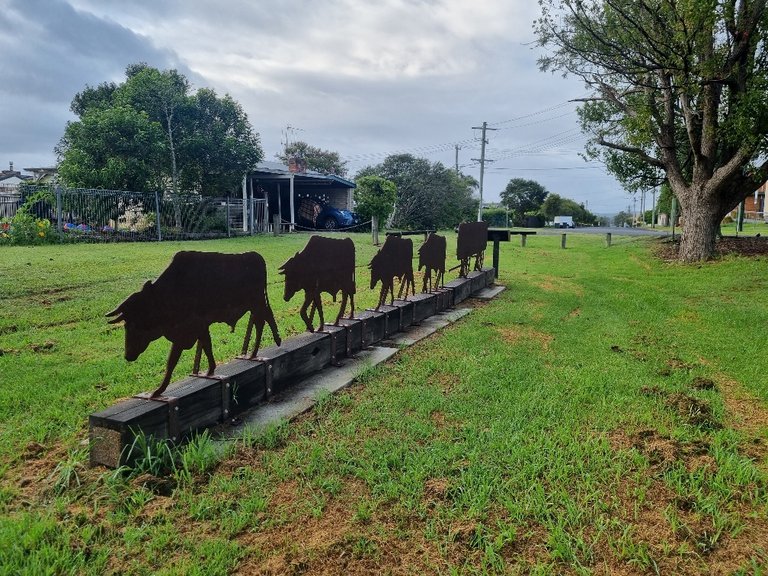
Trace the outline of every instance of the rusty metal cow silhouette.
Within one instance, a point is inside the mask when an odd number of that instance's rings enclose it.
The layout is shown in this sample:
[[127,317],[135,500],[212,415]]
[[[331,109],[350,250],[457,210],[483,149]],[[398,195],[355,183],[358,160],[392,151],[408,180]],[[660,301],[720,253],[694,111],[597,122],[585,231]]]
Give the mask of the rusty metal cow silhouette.
[[[314,332],[313,324],[314,312],[318,311],[320,323],[318,331],[324,328],[324,318],[320,294],[324,292],[331,294],[335,302],[337,293],[341,291],[342,299],[340,309],[335,321],[336,326],[344,313],[348,299],[350,303],[349,319],[354,317],[354,296],[356,292],[355,275],[355,247],[351,238],[335,239],[318,236],[312,236],[303,250],[284,263],[279,270],[285,277],[284,300],[288,301],[300,290],[304,290],[305,296],[300,312],[308,331]],[[308,316],[307,311],[311,303],[312,307]]]
[[[419,258],[418,271],[425,267],[425,271],[423,279],[422,292],[431,292],[440,288],[444,281],[447,242],[445,237],[431,232],[426,240],[418,249]],[[435,273],[434,283],[432,276],[433,270]]]
[[151,342],[163,336],[172,343],[163,380],[160,386],[150,396],[154,398],[160,396],[166,389],[182,352],[197,343],[193,372],[199,373],[201,352],[205,352],[208,363],[207,377],[213,375],[215,367],[209,328],[212,323],[221,322],[228,324],[233,330],[238,320],[247,312],[251,312],[242,351],[245,356],[251,338],[252,328],[256,326],[256,339],[251,358],[255,358],[261,342],[264,324],[269,323],[275,343],[280,345],[281,341],[266,290],[266,267],[264,259],[257,253],[230,254],[183,251],[176,254],[169,265],[154,282],[147,281],[141,290],[130,296],[107,316],[112,318],[109,323],[125,322],[125,359],[132,362],[145,351]]
[[391,294],[390,304],[394,301],[394,279],[398,278],[400,282],[400,287],[398,295],[399,300],[402,296],[404,291],[407,299],[409,285],[413,294],[415,294],[413,268],[412,262],[413,258],[413,243],[411,239],[401,238],[393,235],[387,237],[382,247],[372,259],[369,265],[371,272],[371,290],[381,280],[382,286],[376,311],[385,303],[387,293]]
[[469,272],[470,260],[474,255],[475,259],[474,270],[478,271],[482,269],[484,253],[487,245],[488,226],[487,222],[468,222],[459,225],[457,243],[457,258],[460,262],[458,268],[460,268],[460,277],[465,278]]

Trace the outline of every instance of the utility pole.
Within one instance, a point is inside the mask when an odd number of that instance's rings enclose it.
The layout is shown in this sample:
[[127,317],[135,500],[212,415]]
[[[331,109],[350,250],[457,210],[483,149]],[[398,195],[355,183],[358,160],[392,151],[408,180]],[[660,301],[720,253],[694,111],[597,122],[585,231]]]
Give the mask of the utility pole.
[[457,143],[455,146],[455,169],[457,176],[459,173],[459,151],[461,148]]
[[637,208],[636,210],[637,203],[637,199],[636,194],[633,194],[633,218],[632,227],[636,227],[637,223]]
[[481,127],[472,127],[472,129],[478,129],[482,130],[481,139],[481,155],[480,159],[471,159],[474,161],[480,161],[480,171],[479,188],[480,202],[478,210],[478,215],[477,222],[482,221],[483,195],[483,183],[485,164],[487,162],[492,162],[492,160],[485,160],[485,147],[488,142],[486,138],[486,130],[495,130],[497,129],[487,127],[487,122],[483,122]]

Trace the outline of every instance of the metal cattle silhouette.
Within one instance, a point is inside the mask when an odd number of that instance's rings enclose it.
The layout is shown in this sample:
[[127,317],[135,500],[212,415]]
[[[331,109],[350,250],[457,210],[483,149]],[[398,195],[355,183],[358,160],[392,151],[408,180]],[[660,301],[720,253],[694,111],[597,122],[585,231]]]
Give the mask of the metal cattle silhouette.
[[385,303],[387,293],[391,294],[391,304],[394,300],[394,279],[398,278],[400,282],[400,287],[398,295],[398,299],[402,297],[404,290],[407,299],[409,285],[413,294],[415,294],[413,268],[412,262],[413,258],[413,243],[411,239],[403,238],[392,235],[387,237],[382,247],[372,259],[369,265],[371,272],[371,290],[381,280],[382,286],[376,311]]
[[273,313],[269,304],[266,289],[266,266],[263,258],[259,253],[227,254],[190,251],[181,251],[174,256],[170,264],[154,282],[147,281],[141,290],[130,296],[107,316],[112,318],[109,323],[125,322],[125,359],[134,362],[151,342],[163,336],[172,343],[162,384],[150,396],[157,397],[165,391],[182,352],[197,343],[193,372],[199,372],[201,352],[205,352],[208,362],[207,376],[213,376],[215,366],[209,329],[211,323],[222,322],[228,324],[233,330],[238,320],[247,312],[251,312],[242,351],[246,355],[254,325],[256,329],[256,339],[251,358],[255,358],[261,342],[264,324],[269,323],[276,345],[281,343]]
[[[444,282],[446,255],[446,238],[431,232],[426,241],[418,248],[419,258],[418,270],[425,269],[422,288],[422,292],[428,292],[439,289]],[[432,276],[433,272],[435,272],[434,283]]]
[[487,243],[488,226],[487,222],[468,222],[459,225],[457,243],[457,257],[460,262],[459,266],[460,270],[460,277],[464,278],[469,274],[470,261],[473,256],[475,257],[474,271],[482,270],[483,258]]
[[[314,332],[313,322],[314,312],[318,311],[320,322],[318,330],[322,330],[324,326],[324,318],[320,294],[324,292],[331,294],[335,302],[338,291],[342,294],[341,307],[335,321],[336,326],[344,313],[348,299],[350,303],[350,318],[354,317],[354,296],[356,292],[355,275],[355,247],[351,238],[335,239],[318,236],[312,236],[303,250],[284,263],[279,270],[285,277],[284,300],[288,301],[300,290],[304,290],[305,296],[300,312],[308,331]],[[312,307],[308,316],[307,311],[311,303]]]

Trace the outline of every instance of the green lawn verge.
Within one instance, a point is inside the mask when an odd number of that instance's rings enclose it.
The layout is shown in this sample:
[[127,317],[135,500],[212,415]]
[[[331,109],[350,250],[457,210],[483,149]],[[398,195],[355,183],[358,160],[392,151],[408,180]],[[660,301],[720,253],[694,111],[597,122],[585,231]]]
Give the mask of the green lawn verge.
[[[767,559],[766,409],[768,382],[764,368],[768,308],[762,303],[768,282],[767,259],[726,258],[698,266],[680,266],[653,258],[650,242],[619,236],[608,250],[600,237],[569,234],[567,250],[559,247],[559,237],[532,237],[525,249],[513,242],[501,245],[501,281],[508,290],[443,332],[401,353],[390,363],[366,371],[349,391],[323,399],[314,411],[292,423],[249,433],[221,459],[206,436],[196,440],[160,475],[129,475],[84,469],[87,415],[124,396],[152,388],[160,378],[167,345],[157,342],[134,364],[122,360],[122,328],[107,326],[103,314],[162,270],[176,250],[259,251],[267,258],[271,301],[283,336],[301,331],[297,300],[284,304],[277,267],[307,242],[304,235],[179,244],[91,245],[0,249],[0,376],[0,414],[3,418],[0,539],[0,571],[12,573],[226,574],[231,573],[434,573],[455,574],[759,573]],[[375,250],[363,234],[356,239],[360,306],[374,303],[365,266]],[[233,336],[223,329],[214,333],[214,352],[221,361],[237,354],[243,326]]]

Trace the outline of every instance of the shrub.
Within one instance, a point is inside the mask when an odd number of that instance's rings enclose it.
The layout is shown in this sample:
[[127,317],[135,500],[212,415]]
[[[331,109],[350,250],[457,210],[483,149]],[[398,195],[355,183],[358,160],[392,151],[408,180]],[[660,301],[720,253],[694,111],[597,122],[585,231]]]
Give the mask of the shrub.
[[50,202],[50,192],[42,191],[29,196],[17,211],[13,218],[3,218],[0,222],[0,244],[27,245],[52,243],[59,240],[54,231],[48,218],[37,218],[32,212],[33,205],[43,202]]

